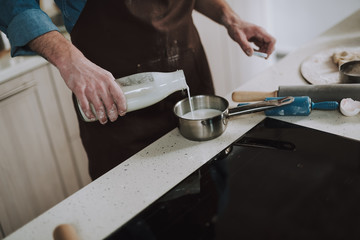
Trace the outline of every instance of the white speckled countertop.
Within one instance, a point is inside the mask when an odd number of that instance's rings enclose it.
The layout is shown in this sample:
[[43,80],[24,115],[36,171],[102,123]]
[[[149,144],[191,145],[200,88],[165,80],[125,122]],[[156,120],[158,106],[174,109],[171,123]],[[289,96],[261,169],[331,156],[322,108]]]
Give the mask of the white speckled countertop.
[[[265,117],[263,113],[258,113],[230,118],[228,127],[223,135],[214,140],[203,142],[195,142],[184,139],[176,128],[154,143],[60,203],[9,236],[6,240],[19,239],[34,239],[39,240],[52,238],[52,232],[57,225],[64,223],[73,224],[81,238],[87,240],[104,238],[158,198],[218,153],[259,122]],[[279,85],[297,85],[306,84],[299,72],[299,66],[305,58],[319,51],[335,46],[360,44],[360,10],[356,13],[298,50],[290,54],[281,61],[239,88],[243,90],[275,91]],[[314,111],[307,117],[278,117],[279,119],[359,140],[360,140],[360,114],[354,117],[344,117],[337,111]],[[230,94],[226,97],[230,100]]]
[[10,57],[10,53],[7,53],[7,54],[1,57],[0,60],[0,83],[10,80],[18,76],[30,71],[43,65],[47,64],[47,61],[43,58],[39,56],[25,56],[12,58]]

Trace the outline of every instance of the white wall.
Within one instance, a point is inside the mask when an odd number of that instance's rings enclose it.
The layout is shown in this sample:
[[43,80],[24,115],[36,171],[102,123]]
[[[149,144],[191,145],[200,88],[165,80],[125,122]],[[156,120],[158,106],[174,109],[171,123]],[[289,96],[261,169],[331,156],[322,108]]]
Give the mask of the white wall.
[[197,26],[209,60],[214,80],[216,90],[216,94],[224,96],[277,61],[276,55],[283,55],[294,50],[303,44],[317,36],[346,17],[360,8],[360,0],[248,0],[228,0],[228,2],[239,15],[241,18],[259,25],[263,27],[277,38],[276,52],[269,60],[265,60],[254,57],[248,58],[242,51],[228,36],[226,30],[222,27],[201,15],[194,12],[194,21]]
[[[225,28],[213,22],[202,15],[194,12],[194,20],[199,32],[207,54],[212,72],[217,95],[225,95],[255,74],[261,71],[271,64],[272,60],[266,60],[255,57],[250,58],[246,56],[238,45],[229,37]],[[229,0],[228,2],[233,8],[242,18],[262,26],[270,32],[270,24],[267,3],[268,5],[268,0]]]
[[271,17],[273,24],[273,31],[278,40],[277,45],[278,52],[282,53],[286,53],[294,50],[320,34],[351,14],[360,8],[360,0],[276,0],[269,0],[273,3],[270,6]]

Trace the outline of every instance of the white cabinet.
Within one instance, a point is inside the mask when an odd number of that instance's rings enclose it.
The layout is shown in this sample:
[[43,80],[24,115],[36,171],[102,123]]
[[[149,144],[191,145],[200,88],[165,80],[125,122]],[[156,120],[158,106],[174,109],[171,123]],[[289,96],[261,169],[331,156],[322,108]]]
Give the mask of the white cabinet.
[[61,112],[62,119],[66,128],[65,129],[68,140],[68,142],[70,145],[73,157],[76,162],[77,171],[79,180],[82,186],[88,184],[91,180],[88,171],[88,162],[86,153],[83,148],[79,133],[79,128],[76,114],[71,95],[72,93],[63,80],[58,70],[54,66],[49,64],[48,66],[51,72],[54,85],[54,87],[56,90],[58,101]]
[[[56,70],[47,64],[41,67],[16,78],[0,84],[0,219],[0,240],[3,233],[7,235],[50,208],[89,182],[86,164],[86,156],[80,142],[74,110],[72,106],[70,94],[65,91],[64,83],[58,77]],[[56,89],[58,85],[60,90]]]

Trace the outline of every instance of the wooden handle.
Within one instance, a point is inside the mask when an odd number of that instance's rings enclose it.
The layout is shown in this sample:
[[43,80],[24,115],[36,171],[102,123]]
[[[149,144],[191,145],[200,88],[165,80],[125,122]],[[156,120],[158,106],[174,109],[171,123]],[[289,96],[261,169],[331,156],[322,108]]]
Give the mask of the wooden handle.
[[265,98],[270,97],[277,97],[277,92],[279,91],[268,92],[264,92],[246,91],[234,91],[232,94],[232,100],[235,102],[244,102],[259,101],[263,101]]
[[61,224],[55,228],[53,234],[54,240],[80,240],[80,239],[77,234],[75,229],[72,225],[68,224]]

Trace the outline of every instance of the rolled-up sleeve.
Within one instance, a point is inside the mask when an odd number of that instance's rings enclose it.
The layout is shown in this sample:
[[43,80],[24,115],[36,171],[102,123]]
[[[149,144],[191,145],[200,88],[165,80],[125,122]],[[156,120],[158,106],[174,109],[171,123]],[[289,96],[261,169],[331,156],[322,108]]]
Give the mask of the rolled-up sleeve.
[[40,9],[37,1],[25,0],[26,1],[16,0],[0,0],[0,3],[2,10],[0,10],[0,28],[7,36],[10,42],[11,48],[11,56],[28,55],[32,55],[36,54],[27,45],[29,42],[39,36],[51,31],[59,31],[58,29],[52,22],[48,15]]

